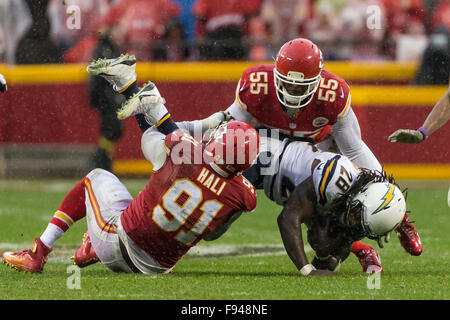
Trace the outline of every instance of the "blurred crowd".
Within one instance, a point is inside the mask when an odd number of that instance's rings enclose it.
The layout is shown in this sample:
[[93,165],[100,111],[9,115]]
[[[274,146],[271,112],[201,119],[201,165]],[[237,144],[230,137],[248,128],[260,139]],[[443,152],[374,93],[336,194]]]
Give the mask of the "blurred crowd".
[[448,42],[450,26],[450,0],[233,0],[1,0],[0,5],[0,61],[14,64],[68,62],[88,62],[97,54],[124,52],[134,53],[140,61],[242,60],[263,61],[271,60],[279,48],[286,40],[297,37],[306,37],[317,43],[322,49],[326,60],[375,60],[420,61],[429,48],[444,47],[448,55]]

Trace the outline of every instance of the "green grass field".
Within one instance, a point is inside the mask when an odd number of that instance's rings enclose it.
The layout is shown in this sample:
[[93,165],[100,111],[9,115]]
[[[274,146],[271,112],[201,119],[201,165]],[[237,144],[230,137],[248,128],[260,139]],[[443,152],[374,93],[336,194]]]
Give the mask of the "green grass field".
[[[450,238],[450,209],[447,204],[448,181],[439,183],[426,183],[400,182],[401,187],[409,187],[407,206],[412,212],[410,216],[421,235],[424,251],[420,257],[412,257],[403,250],[394,233],[390,242],[382,249],[378,249],[384,269],[379,279],[371,278],[364,274],[356,258],[351,254],[335,277],[302,277],[284,251],[276,222],[276,218],[281,208],[266,199],[263,193],[259,192],[257,211],[243,215],[221,239],[208,243],[202,242],[178,263],[171,275],[160,275],[115,274],[99,263],[73,272],[70,257],[80,243],[86,224],[84,220],[77,223],[56,244],[43,274],[23,274],[0,264],[0,300],[38,299],[45,300],[147,299],[156,300],[264,300],[393,299],[450,300],[449,275],[447,269],[450,264],[449,248]],[[0,182],[0,252],[27,249],[41,233],[66,193],[76,181],[72,180],[33,180],[29,181],[5,180]],[[132,195],[136,195],[146,180],[124,180]],[[375,242],[368,240],[363,241],[377,247]],[[73,280],[79,271],[79,283]]]

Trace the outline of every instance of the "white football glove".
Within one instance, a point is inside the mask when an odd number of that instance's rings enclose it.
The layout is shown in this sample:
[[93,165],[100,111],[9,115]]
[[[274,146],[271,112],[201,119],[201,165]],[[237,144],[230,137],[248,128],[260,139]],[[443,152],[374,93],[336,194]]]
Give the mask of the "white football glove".
[[384,238],[384,242],[387,243],[390,241],[391,233],[391,232],[387,233],[386,235],[377,237],[377,239],[376,239],[378,244],[380,248],[383,248],[384,246],[383,240]]
[[215,128],[225,121],[225,122],[230,120],[231,119],[231,115],[226,111],[220,111],[213,114],[207,118],[200,120],[200,121],[202,125],[202,131],[204,132],[209,129]]
[[5,79],[3,75],[1,73],[0,75],[0,92],[4,92],[7,91],[7,84]]
[[387,139],[391,142],[395,142],[408,143],[412,144],[419,143],[425,140],[426,136],[424,132],[418,130],[404,129],[400,129],[392,133]]

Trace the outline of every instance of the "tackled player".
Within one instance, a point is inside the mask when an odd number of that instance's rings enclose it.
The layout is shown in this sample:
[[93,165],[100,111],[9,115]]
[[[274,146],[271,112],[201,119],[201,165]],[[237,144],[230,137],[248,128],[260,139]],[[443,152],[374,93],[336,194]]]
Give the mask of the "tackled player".
[[[310,143],[293,140],[286,138],[272,158],[269,168],[264,169],[275,174],[264,176],[264,190],[267,196],[278,204],[284,207],[278,218],[279,229],[288,255],[303,275],[307,275],[317,269],[337,270],[341,262],[345,260],[356,243],[363,238],[377,239],[380,247],[384,246],[380,238],[386,236],[400,224],[406,213],[405,199],[392,177],[387,178],[385,173],[357,168],[347,157],[329,152],[323,152]],[[364,272],[375,273],[382,272],[380,258],[375,250],[369,250],[358,256]],[[304,249],[301,225],[306,224],[308,230],[307,237],[309,243],[315,252],[315,257],[309,265]]]

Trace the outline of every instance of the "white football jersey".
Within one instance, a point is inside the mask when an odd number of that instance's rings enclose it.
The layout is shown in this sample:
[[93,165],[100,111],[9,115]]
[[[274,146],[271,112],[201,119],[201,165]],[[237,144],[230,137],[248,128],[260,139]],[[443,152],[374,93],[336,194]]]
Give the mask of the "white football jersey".
[[[285,139],[278,150],[271,159],[271,163],[264,180],[264,186],[265,194],[279,205],[284,205],[289,196],[298,185],[308,178],[312,176],[318,204],[325,209],[328,207],[335,198],[349,189],[356,179],[360,171],[347,157],[333,153],[320,151],[317,147],[307,142],[293,141]],[[315,168],[311,173],[312,164],[317,158],[320,162]]]

